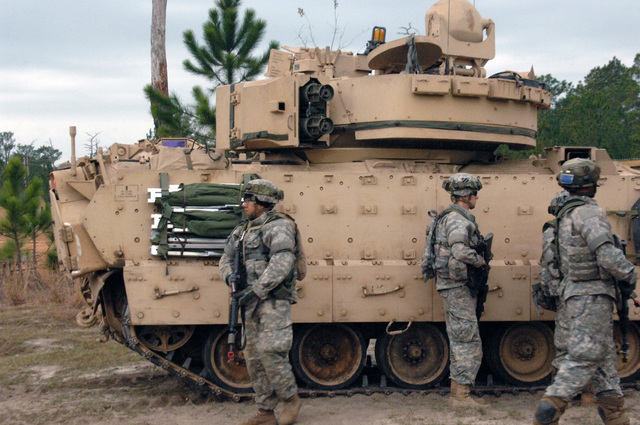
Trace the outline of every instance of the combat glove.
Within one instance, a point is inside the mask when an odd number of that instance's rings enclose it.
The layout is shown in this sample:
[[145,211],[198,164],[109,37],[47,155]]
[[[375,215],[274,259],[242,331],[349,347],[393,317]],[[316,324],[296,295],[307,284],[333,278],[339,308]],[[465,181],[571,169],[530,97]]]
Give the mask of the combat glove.
[[247,304],[252,301],[252,300],[257,298],[257,296],[254,292],[252,286],[241,291],[237,292],[233,294],[233,298],[235,298],[240,306],[243,306]]

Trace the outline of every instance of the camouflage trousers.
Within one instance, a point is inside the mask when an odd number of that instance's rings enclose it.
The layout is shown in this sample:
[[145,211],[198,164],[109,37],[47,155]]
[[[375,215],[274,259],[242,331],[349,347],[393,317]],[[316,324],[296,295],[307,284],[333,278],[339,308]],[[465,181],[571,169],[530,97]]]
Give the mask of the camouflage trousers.
[[557,397],[567,401],[578,395],[587,384],[591,385],[596,398],[600,395],[623,397],[617,372],[617,358],[616,349],[613,338],[613,299],[605,295],[587,295],[585,296],[572,296],[565,301],[561,318],[567,325],[566,343],[560,346],[566,353],[557,359],[558,370],[553,382],[546,390],[545,395]]
[[471,294],[467,285],[438,291],[442,298],[444,305],[446,328],[450,345],[450,378],[462,385],[473,385],[482,360],[482,347],[475,310],[477,301]]
[[288,399],[297,393],[297,388],[288,355],[292,342],[291,303],[286,300],[268,299],[259,303],[254,309],[248,308],[246,314],[245,332],[246,338],[246,345],[244,352],[247,367],[255,394],[255,401],[259,408],[267,410],[274,410],[280,400]]
[[565,303],[560,297],[556,297],[556,304],[557,308],[555,322],[554,339],[555,351],[555,356],[552,362],[553,366],[558,370],[560,364],[567,354],[567,345],[570,333],[569,326],[570,322],[567,313],[567,309]]

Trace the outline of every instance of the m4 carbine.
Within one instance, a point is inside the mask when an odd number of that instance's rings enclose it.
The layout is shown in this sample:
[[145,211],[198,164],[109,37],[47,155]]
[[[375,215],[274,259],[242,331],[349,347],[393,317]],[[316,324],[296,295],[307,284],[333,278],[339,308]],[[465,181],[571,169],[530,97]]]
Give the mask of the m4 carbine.
[[[616,307],[619,318],[619,323],[622,340],[620,351],[622,355],[622,360],[625,364],[628,360],[628,356],[630,348],[630,345],[628,341],[628,334],[630,325],[629,318],[629,305],[628,301],[631,300],[636,307],[640,307],[640,303],[634,299],[636,282],[626,282],[618,279],[614,279],[616,290]],[[621,239],[618,235],[613,235],[615,246],[622,250],[623,254],[626,254],[626,241]]]
[[484,307],[489,289],[488,284],[488,279],[490,268],[489,264],[493,256],[491,250],[493,238],[493,234],[489,233],[483,239],[482,237],[477,247],[474,248],[479,255],[484,259],[485,265],[478,267],[468,267],[468,275],[469,279],[468,284],[472,294],[477,297],[476,314],[478,321],[484,311]]

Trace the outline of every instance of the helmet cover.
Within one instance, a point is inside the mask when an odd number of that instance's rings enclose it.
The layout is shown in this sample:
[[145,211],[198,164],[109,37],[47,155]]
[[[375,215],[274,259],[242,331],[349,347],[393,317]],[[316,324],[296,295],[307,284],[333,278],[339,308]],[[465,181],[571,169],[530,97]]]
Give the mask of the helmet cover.
[[284,198],[284,193],[275,186],[275,184],[270,181],[263,179],[255,179],[246,183],[241,190],[241,195],[243,198],[248,195],[255,196],[256,199],[262,202],[272,204],[276,204]]
[[564,188],[576,189],[586,187],[596,187],[600,175],[601,169],[600,165],[590,159],[582,158],[574,158],[563,163],[561,171],[556,177],[559,185]]
[[467,173],[456,173],[443,182],[443,188],[452,195],[457,196],[466,196],[478,191],[482,188],[482,184],[477,177]]

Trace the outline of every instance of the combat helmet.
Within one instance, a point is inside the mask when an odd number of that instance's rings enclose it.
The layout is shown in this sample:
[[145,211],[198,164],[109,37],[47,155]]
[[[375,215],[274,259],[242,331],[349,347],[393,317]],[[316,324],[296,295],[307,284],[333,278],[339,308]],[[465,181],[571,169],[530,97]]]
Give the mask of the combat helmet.
[[561,171],[556,177],[559,185],[566,189],[574,189],[590,187],[596,187],[600,175],[601,169],[600,165],[589,159],[583,158],[574,158],[563,163]]
[[556,216],[559,212],[563,205],[568,199],[570,195],[568,191],[563,190],[556,193],[550,203],[548,210],[549,214]]
[[453,196],[466,196],[478,191],[482,188],[482,184],[479,179],[468,173],[456,173],[443,182],[442,187]]
[[241,190],[241,196],[244,198],[248,196],[254,196],[258,201],[274,205],[284,198],[284,192],[276,187],[274,183],[264,179],[255,179],[246,183]]

